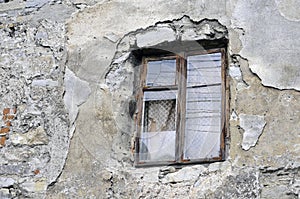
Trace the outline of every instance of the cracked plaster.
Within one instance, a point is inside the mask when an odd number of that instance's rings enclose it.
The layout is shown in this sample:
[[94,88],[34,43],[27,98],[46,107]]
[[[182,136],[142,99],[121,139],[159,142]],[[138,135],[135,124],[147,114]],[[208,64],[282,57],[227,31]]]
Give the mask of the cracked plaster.
[[[244,0],[228,1],[208,1],[194,0],[186,2],[171,2],[160,0],[151,2],[135,0],[128,2],[122,0],[104,1],[83,0],[67,1],[28,1],[26,9],[25,3],[15,0],[5,4],[1,3],[0,13],[1,21],[0,27],[1,47],[1,88],[2,100],[1,108],[18,104],[17,118],[13,123],[12,132],[26,134],[29,130],[43,126],[49,139],[47,145],[30,147],[25,145],[20,148],[6,147],[1,149],[0,160],[1,166],[0,173],[4,183],[0,190],[0,197],[18,197],[20,186],[22,196],[40,198],[59,198],[92,197],[96,198],[147,197],[183,198],[188,196],[192,198],[215,198],[221,195],[227,198],[271,198],[275,196],[294,198],[299,197],[299,141],[297,121],[299,121],[299,92],[291,90],[299,90],[298,43],[299,16],[297,10],[298,2],[294,0],[284,1],[248,1]],[[230,78],[232,118],[230,122],[231,144],[228,162],[192,167],[178,168],[160,177],[160,167],[134,169],[130,152],[131,130],[127,107],[132,93],[132,67],[126,60],[129,56],[121,54],[135,44],[135,37],[125,37],[133,32],[152,28],[156,24],[180,18],[185,15],[198,22],[204,18],[217,19],[229,29],[229,63],[232,53],[238,54],[247,59],[229,68]],[[239,146],[243,138],[239,133],[237,116],[248,115],[264,115],[265,126],[263,134],[256,133],[251,142],[253,144],[259,138],[259,144],[246,151]],[[72,95],[74,89],[84,88],[84,97],[76,92],[76,106],[67,105],[76,112],[69,111],[69,118],[65,111],[66,106],[63,102],[64,78],[71,78],[81,86],[77,88],[68,87],[67,97]],[[109,80],[112,84],[116,81],[121,83],[112,90],[105,84],[107,71],[119,64],[119,70],[111,71],[123,78]],[[197,32],[186,31],[182,38],[197,38]],[[170,31],[164,41],[177,37],[179,33]],[[75,126],[69,127],[70,120],[76,123],[76,129],[72,141],[69,133],[75,131]],[[24,32],[23,23],[28,25],[26,37],[18,37]],[[146,38],[140,46],[155,45]],[[211,35],[210,27],[203,27],[200,31]],[[257,167],[270,168],[274,170],[262,171]],[[117,43],[122,37],[124,42],[117,47]],[[67,32],[63,29],[67,20]],[[283,92],[277,89],[292,89]],[[284,165],[290,165],[291,169],[286,169]],[[24,49],[22,41],[27,41]],[[77,104],[81,104],[79,114]],[[12,184],[13,188],[5,188]],[[64,165],[68,153],[68,160]],[[193,175],[189,176],[191,169]]]
[[249,150],[250,148],[255,146],[259,138],[263,131],[263,129],[266,124],[266,123],[263,116],[253,115],[240,114],[239,117],[240,121],[240,125],[244,130],[242,144],[242,148],[245,150]]
[[232,23],[234,27],[238,27],[243,29],[245,33],[240,35],[240,39],[242,43],[243,47],[240,52],[241,55],[249,60],[249,66],[252,71],[258,75],[261,80],[263,85],[281,89],[291,89],[300,90],[300,69],[299,64],[300,62],[298,54],[300,45],[299,40],[294,38],[300,37],[300,32],[298,31],[300,27],[300,23],[282,16],[277,8],[277,4],[283,12],[287,13],[287,9],[291,15],[297,16],[293,10],[300,6],[296,1],[285,2],[281,1],[254,1],[251,3],[245,0],[238,0],[233,13]]
[[79,110],[79,106],[85,102],[89,96],[91,92],[88,82],[82,80],[75,75],[72,71],[67,68],[66,67],[65,77],[64,82],[65,80],[65,89],[66,91],[64,97],[64,102],[69,114],[70,124],[72,125],[75,121]]

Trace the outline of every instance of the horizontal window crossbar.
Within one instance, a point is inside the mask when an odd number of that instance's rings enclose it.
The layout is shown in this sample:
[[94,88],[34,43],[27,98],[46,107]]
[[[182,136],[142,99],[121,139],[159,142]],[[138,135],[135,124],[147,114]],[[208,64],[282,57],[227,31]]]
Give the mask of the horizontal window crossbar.
[[149,87],[145,87],[144,86],[143,91],[158,91],[173,90],[177,90],[178,88],[179,87],[175,85],[172,85],[168,86],[161,86]]
[[197,88],[206,87],[215,86],[219,86],[222,84],[220,83],[214,83],[216,84],[211,84],[199,85],[187,86],[187,88]]
[[[143,91],[157,91],[172,90],[177,90],[178,88],[178,86],[176,85],[171,85],[169,86],[161,86],[149,87],[151,86],[145,87],[144,86]],[[211,84],[199,85],[187,86],[187,88],[197,88],[206,87],[215,86],[219,86],[222,84],[220,83],[214,83],[216,84]]]

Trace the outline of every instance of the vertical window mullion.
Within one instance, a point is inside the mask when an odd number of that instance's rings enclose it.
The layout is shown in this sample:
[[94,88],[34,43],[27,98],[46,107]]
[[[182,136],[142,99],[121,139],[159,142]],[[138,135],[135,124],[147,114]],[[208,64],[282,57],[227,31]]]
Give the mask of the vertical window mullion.
[[177,102],[176,107],[177,105],[176,112],[176,134],[175,157],[175,162],[179,162],[180,158],[180,149],[181,151],[180,145],[180,141],[179,143],[180,137],[180,128],[181,114],[180,116],[181,110],[180,102],[181,98],[180,91],[181,91],[180,87],[181,83],[180,84],[181,77],[180,79],[181,73],[180,57],[178,56],[176,56],[176,73],[177,71],[176,79],[178,87],[177,94]]
[[186,88],[187,70],[187,66],[186,68],[187,63],[184,55],[182,56],[178,56],[177,61],[177,67],[178,73],[177,78],[178,76],[178,88],[177,109],[177,115],[176,136],[176,162],[182,162],[183,160],[184,139],[185,122],[186,96]]
[[145,85],[146,80],[147,68],[147,60],[144,58],[143,57],[142,64],[142,65],[140,73],[140,80],[139,89],[137,97],[137,102],[138,102],[137,106],[138,110],[136,122],[137,126],[136,138],[135,143],[135,156],[138,163],[140,162],[140,157],[139,159],[140,153],[140,142],[142,126],[143,113],[143,109],[144,103],[143,98],[144,94],[143,89]]
[[226,52],[224,48],[222,48],[221,51],[221,68],[222,86],[222,107],[221,112],[222,110],[221,116],[222,114],[221,123],[221,143],[220,141],[221,147],[220,145],[221,149],[220,152],[221,152],[220,156],[223,160],[224,159],[225,153],[225,138],[227,129],[226,129],[228,120],[226,122],[228,116],[225,114],[229,111],[226,110],[229,108],[228,103],[229,102],[226,90],[227,90],[226,75]]
[[185,131],[186,125],[185,127],[186,121],[186,98],[187,80],[187,58],[185,53],[184,55],[181,59],[182,63],[182,80],[181,91],[182,89],[181,96],[182,94],[182,99],[181,103],[182,103],[181,124],[180,135],[181,141],[180,139],[181,145],[181,149],[180,158],[182,162],[184,158],[184,144],[185,140],[184,139],[185,135]]

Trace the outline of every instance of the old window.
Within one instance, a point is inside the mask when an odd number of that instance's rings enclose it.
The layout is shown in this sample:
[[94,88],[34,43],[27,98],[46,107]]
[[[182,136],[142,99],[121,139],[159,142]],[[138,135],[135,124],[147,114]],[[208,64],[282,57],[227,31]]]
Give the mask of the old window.
[[225,63],[225,48],[207,50],[202,52],[187,52],[166,56],[144,57],[140,77],[140,89],[138,93],[138,97],[137,134],[135,147],[136,157],[136,165],[175,164],[181,164],[195,162],[207,162],[216,161],[224,159],[224,139],[226,131],[226,86]]

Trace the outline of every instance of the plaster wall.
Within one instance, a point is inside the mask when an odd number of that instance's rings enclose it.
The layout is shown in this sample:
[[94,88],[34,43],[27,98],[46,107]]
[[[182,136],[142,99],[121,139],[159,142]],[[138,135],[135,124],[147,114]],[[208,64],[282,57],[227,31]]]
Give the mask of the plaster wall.
[[[222,0],[207,1],[197,0],[184,1],[120,0],[89,1],[79,0],[58,1],[54,0],[0,1],[0,108],[2,116],[0,139],[0,198],[7,198],[221,198],[298,198],[300,190],[300,135],[299,131],[300,111],[300,56],[299,41],[300,31],[299,1],[295,0],[284,1],[278,0],[259,1],[233,0],[228,1]],[[134,97],[134,64],[132,51],[184,38],[189,41],[197,40],[199,36],[207,37],[212,32],[216,40],[219,33],[229,40],[227,53],[228,61],[227,73],[229,78],[230,100],[229,136],[226,161],[214,163],[185,166],[181,168],[165,167],[134,168],[132,146],[134,134],[134,120],[130,117],[128,104]],[[197,32],[197,25],[206,20],[206,25]],[[179,35],[178,26],[184,32]]]

